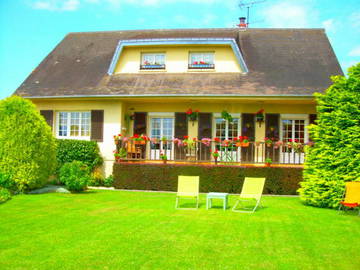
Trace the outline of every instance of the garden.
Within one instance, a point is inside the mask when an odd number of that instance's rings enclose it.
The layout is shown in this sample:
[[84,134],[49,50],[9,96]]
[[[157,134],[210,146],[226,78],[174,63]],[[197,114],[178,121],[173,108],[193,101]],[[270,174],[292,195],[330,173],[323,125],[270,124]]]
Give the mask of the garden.
[[[97,142],[91,141],[55,139],[49,126],[30,101],[14,96],[0,101],[0,269],[238,269],[357,269],[360,264],[359,248],[360,224],[357,211],[335,212],[341,204],[347,183],[360,181],[360,63],[349,70],[349,77],[338,76],[332,78],[334,83],[324,94],[316,94],[318,118],[309,130],[313,144],[299,147],[306,155],[304,167],[274,167],[234,166],[230,164],[218,163],[198,165],[192,164],[149,164],[120,162],[123,140],[122,136],[115,136],[117,162],[114,163],[113,175],[105,177],[101,170],[103,162]],[[205,193],[200,196],[200,208],[196,211],[175,210],[175,194],[171,192],[177,190],[177,175],[187,175],[200,175],[200,192],[220,191],[230,193],[229,209],[234,204],[242,186],[245,177],[266,177],[264,193],[273,195],[263,197],[263,206],[253,214],[242,214],[229,211],[222,211],[220,203],[210,210],[205,210]],[[230,147],[241,147],[246,138],[242,137],[232,143],[215,142],[218,148],[206,154],[216,161],[219,152]],[[65,188],[66,193],[55,193],[31,194],[48,185]],[[178,143],[188,147],[191,143],[189,138],[177,139]],[[98,190],[89,186],[114,187],[121,190]],[[133,141],[150,141],[140,136],[134,136]],[[168,159],[165,152],[158,157],[163,161]],[[355,202],[349,209],[357,209],[360,202]],[[279,147],[269,139],[263,143]],[[288,146],[295,147],[298,142],[292,142]],[[207,146],[210,141],[197,143]],[[297,196],[272,196],[279,195],[301,195]],[[128,191],[123,189],[148,191]]]

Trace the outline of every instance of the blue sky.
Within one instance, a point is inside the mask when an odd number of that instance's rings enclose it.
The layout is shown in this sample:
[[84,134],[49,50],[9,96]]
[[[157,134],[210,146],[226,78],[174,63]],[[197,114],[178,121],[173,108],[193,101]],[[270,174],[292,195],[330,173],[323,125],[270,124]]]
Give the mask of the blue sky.
[[[68,32],[137,29],[177,28],[201,28],[234,27],[238,22],[238,17],[246,15],[246,9],[239,9],[239,0],[0,0],[0,99],[10,95]],[[268,0],[252,7],[250,17],[254,24],[249,26],[256,28],[273,27],[325,28],[337,56],[344,70],[355,63],[360,61],[360,0],[341,1],[337,0]],[[257,0],[245,0],[248,2]]]

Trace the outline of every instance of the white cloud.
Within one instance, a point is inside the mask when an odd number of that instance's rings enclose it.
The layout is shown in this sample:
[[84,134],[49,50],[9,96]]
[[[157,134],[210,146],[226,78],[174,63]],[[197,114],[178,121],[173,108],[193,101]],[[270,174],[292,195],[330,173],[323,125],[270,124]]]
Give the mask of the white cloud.
[[269,7],[265,8],[260,12],[267,23],[268,27],[279,28],[304,28],[309,26],[308,20],[311,12],[308,7],[297,2],[289,1],[291,2],[279,2]]
[[329,19],[327,20],[326,20],[322,22],[322,26],[326,29],[326,31],[330,32],[334,32],[335,30],[335,20],[333,19]]
[[42,1],[37,1],[32,4],[32,8],[41,10],[56,11],[74,11],[78,9],[80,4],[80,0],[67,0],[63,1],[59,0],[44,0]]
[[356,57],[360,57],[360,46],[356,47],[350,51],[348,55],[351,56]]
[[352,27],[359,31],[360,29],[360,12],[355,12],[351,14],[350,13],[349,20],[350,18],[350,23]]

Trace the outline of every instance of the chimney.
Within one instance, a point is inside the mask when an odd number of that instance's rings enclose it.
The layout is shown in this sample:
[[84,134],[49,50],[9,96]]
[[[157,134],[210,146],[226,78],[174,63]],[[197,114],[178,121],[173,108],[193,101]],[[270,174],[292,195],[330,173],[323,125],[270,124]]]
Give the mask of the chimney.
[[240,23],[237,25],[238,27],[243,29],[247,28],[248,24],[247,26],[246,19],[246,17],[239,17],[239,19]]

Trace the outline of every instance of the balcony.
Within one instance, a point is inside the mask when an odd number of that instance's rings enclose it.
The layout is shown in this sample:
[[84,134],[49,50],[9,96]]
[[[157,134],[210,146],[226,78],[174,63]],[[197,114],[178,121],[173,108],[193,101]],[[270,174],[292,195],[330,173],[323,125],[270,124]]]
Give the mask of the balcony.
[[277,144],[266,144],[263,142],[236,143],[231,141],[223,142],[209,140],[203,141],[195,141],[190,145],[178,140],[152,140],[133,141],[135,140],[115,140],[116,148],[115,157],[116,161],[164,161],[168,161],[194,163],[212,163],[228,165],[245,164],[262,164],[266,163],[279,164],[303,164],[305,155],[302,144],[298,144],[294,145],[289,143],[281,145]]

